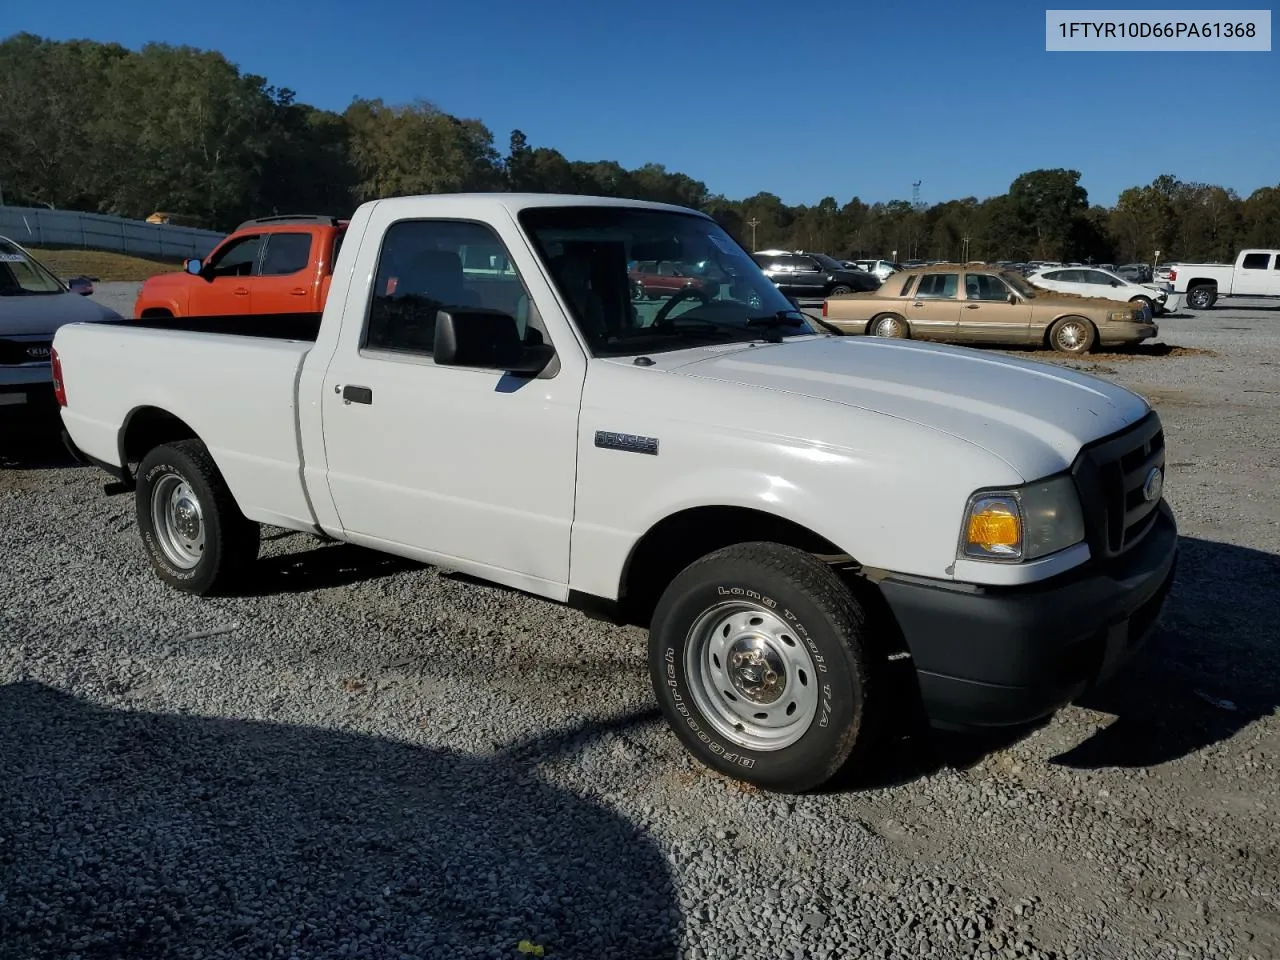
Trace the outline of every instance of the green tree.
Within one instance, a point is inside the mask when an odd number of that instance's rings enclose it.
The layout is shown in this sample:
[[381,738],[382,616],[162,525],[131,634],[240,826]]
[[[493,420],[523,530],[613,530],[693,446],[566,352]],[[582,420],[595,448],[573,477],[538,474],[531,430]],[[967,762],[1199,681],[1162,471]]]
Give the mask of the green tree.
[[478,120],[456,118],[423,101],[401,106],[388,106],[380,100],[356,99],[343,114],[350,132],[349,150],[358,178],[355,189],[356,198],[361,201],[384,197],[498,189],[504,180],[491,132]]
[[1088,208],[1087,192],[1079,183],[1081,175],[1078,171],[1059,168],[1035,170],[1022,174],[1013,181],[1008,192],[1015,216],[1034,239],[1032,256],[1042,258],[1065,258],[1074,218]]

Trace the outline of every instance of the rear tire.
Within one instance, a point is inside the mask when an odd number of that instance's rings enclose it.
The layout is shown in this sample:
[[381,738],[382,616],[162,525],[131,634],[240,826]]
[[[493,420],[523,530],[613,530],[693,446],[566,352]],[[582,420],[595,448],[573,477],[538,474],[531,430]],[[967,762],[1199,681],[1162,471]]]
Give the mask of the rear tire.
[[848,294],[853,292],[852,288],[844,284],[838,284],[833,286],[827,295],[830,296],[836,296]]
[[1202,284],[1189,289],[1187,293],[1187,307],[1198,310],[1207,310],[1212,308],[1217,298],[1216,288],[1207,284]]
[[260,540],[260,525],[244,517],[202,441],[192,439],[159,446],[146,453],[139,465],[135,498],[137,521],[145,549],[160,579],[179,591],[200,595],[225,592],[245,575],[257,557]]
[[686,567],[667,588],[656,607],[650,630],[649,661],[652,683],[664,716],[686,748],[703,764],[727,776],[775,791],[790,793],[815,789],[833,776],[871,740],[868,707],[871,685],[866,652],[866,617],[854,595],[829,567],[807,552],[773,543],[746,543],[717,550]]
[[874,318],[868,326],[867,335],[898,339],[910,339],[910,331],[907,321],[902,317],[895,314],[883,314]]

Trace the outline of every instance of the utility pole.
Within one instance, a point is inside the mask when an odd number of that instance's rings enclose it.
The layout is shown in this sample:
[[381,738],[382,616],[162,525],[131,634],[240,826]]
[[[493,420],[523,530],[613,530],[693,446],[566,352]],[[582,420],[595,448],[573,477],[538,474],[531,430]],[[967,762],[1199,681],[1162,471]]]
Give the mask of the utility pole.
[[747,221],[747,225],[752,229],[752,252],[754,253],[757,249],[756,229],[761,222],[756,218],[754,216],[751,220]]
[[961,262],[966,264],[969,260],[969,253],[971,237],[966,236],[961,239],[963,241]]

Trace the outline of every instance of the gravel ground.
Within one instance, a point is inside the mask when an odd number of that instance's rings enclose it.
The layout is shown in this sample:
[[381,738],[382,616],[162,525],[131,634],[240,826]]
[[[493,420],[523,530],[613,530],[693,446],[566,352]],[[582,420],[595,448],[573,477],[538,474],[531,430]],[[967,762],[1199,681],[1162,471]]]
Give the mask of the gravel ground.
[[137,538],[130,497],[104,498],[98,471],[56,465],[56,451],[10,448],[0,489],[0,957],[513,957],[525,940],[553,957],[722,958],[876,957],[1267,958],[1280,955],[1280,860],[1277,856],[1280,525],[1279,310],[1232,307],[1162,322],[1164,347],[1073,362],[1145,392],[1165,417],[1171,467],[1167,490],[1183,531],[1183,559],[1162,628],[1145,653],[1104,692],[1035,729],[997,742],[919,736],[890,743],[876,763],[818,795],[783,799],[724,780],[693,763],[658,719],[646,679],[643,632],[607,626],[567,608],[396,559],[271,531],[257,588],[243,597],[201,601],[166,590],[150,572]]

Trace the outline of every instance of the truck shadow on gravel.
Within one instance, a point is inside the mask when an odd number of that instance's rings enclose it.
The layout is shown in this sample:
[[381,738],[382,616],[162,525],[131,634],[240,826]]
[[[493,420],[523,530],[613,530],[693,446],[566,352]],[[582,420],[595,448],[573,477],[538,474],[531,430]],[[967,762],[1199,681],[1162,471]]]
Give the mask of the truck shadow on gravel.
[[[1183,536],[1175,582],[1156,630],[1142,651],[1103,687],[1078,699],[1078,705],[1115,716],[1105,728],[1048,762],[1077,769],[1150,767],[1176,760],[1230,738],[1251,723],[1272,713],[1280,702],[1280,650],[1275,624],[1280,621],[1280,595],[1266,585],[1280,582],[1280,556],[1227,544]],[[905,784],[945,769],[967,769],[1030,735],[1049,721],[991,732],[962,734],[928,729],[917,702],[905,704],[899,714],[905,734],[887,739],[866,761],[841,774],[829,785],[832,791],[873,790]],[[899,677],[897,687],[909,698],[910,678]]]
[[[264,538],[264,543],[275,540],[288,542],[289,552],[263,552],[255,565],[252,579],[235,591],[241,596],[269,596],[284,593],[297,593],[353,585],[410,570],[424,569],[424,565],[412,560],[346,543],[327,543],[303,534],[288,533]],[[316,546],[295,548],[312,540]]]
[[1280,647],[1276,626],[1280,619],[1280,596],[1273,586],[1280,581],[1280,555],[1184,536],[1179,538],[1179,568],[1158,630],[1141,653],[1112,682],[1079,702],[1083,706],[1117,716],[1106,728],[1052,761],[1057,764],[1082,769],[1105,767],[1146,767],[1173,761],[1231,737],[1257,719],[1272,713],[1280,702]]
[[521,940],[543,946],[550,957],[675,958],[681,914],[666,859],[650,836],[611,810],[545,782],[530,770],[530,761],[570,749],[585,738],[642,721],[632,716],[535,739],[493,759],[347,733],[281,724],[114,710],[95,706],[33,681],[0,686],[0,752],[6,768],[0,787],[0,938],[6,955],[102,958],[174,955],[233,956],[518,957]]

